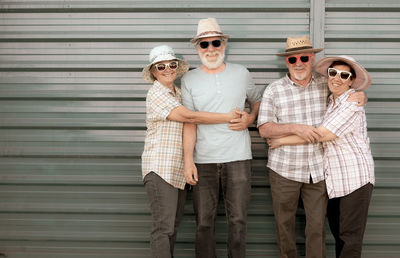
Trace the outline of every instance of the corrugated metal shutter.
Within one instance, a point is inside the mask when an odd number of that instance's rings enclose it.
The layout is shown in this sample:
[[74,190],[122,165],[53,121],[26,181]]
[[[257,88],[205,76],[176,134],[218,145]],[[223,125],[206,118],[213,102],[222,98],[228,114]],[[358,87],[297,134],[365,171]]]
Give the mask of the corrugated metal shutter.
[[[194,67],[199,66],[199,59],[188,40],[195,34],[198,19],[216,16],[224,31],[231,35],[227,56],[228,61],[242,64],[250,69],[257,85],[261,87],[283,75],[286,70],[282,61],[274,54],[283,48],[286,36],[307,34],[311,31],[316,45],[322,44],[320,25],[326,23],[325,40],[326,54],[354,54],[373,74],[374,84],[368,91],[369,101],[367,108],[371,140],[377,168],[377,183],[366,235],[365,256],[370,257],[394,257],[399,255],[399,193],[400,181],[397,173],[399,165],[400,90],[396,89],[399,76],[399,22],[400,7],[396,0],[373,1],[326,1],[326,20],[323,16],[323,1],[296,0],[286,1],[227,1],[95,1],[73,0],[33,1],[1,0],[0,6],[0,252],[6,253],[10,258],[35,257],[47,258],[52,257],[149,257],[148,237],[151,225],[147,200],[141,180],[140,159],[145,131],[144,114],[144,97],[149,86],[140,76],[141,69],[147,62],[147,56],[151,48],[162,43],[168,43]],[[275,231],[265,164],[266,147],[253,127],[252,134],[254,159],[253,186],[248,228],[248,256],[276,257]],[[190,200],[187,204],[185,219],[180,229],[176,254],[180,257],[193,257],[195,223]],[[222,207],[220,207],[217,225],[218,254],[225,256],[226,227]],[[300,253],[304,252],[304,217],[299,213],[297,227]],[[333,254],[332,238],[328,238],[328,253]]]

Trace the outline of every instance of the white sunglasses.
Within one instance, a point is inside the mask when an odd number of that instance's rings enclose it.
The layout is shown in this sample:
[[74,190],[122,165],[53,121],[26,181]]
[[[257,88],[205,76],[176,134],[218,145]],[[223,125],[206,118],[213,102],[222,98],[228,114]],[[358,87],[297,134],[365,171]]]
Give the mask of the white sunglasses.
[[339,78],[344,81],[347,81],[352,75],[352,73],[347,71],[341,71],[334,68],[328,68],[328,76],[332,78],[335,78],[339,73]]

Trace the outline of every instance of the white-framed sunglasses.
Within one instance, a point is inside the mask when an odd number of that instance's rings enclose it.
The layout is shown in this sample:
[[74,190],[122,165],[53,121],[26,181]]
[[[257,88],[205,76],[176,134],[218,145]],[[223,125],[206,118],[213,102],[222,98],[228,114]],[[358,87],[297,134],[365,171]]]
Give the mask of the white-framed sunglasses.
[[339,73],[339,78],[344,81],[347,81],[352,75],[352,73],[348,71],[341,71],[334,68],[328,68],[328,76],[332,78],[335,78]]
[[167,66],[168,67],[172,70],[176,70],[178,68],[179,64],[179,62],[177,61],[172,61],[168,63],[158,63],[154,65],[155,67],[158,71],[162,71],[166,70]]

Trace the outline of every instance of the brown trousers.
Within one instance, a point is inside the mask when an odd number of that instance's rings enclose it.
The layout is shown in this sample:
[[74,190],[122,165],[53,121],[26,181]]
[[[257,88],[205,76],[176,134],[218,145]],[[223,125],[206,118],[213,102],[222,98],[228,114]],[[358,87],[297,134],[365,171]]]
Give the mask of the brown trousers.
[[299,197],[301,197],[303,202],[306,216],[306,226],[305,230],[306,244],[306,258],[322,258],[326,257],[325,240],[325,218],[328,199],[326,191],[325,180],[314,184],[310,184],[293,181],[285,178],[270,169],[269,175],[275,219],[277,235],[278,245],[281,258],[297,258],[296,242],[295,235],[295,223],[296,213],[298,206]]

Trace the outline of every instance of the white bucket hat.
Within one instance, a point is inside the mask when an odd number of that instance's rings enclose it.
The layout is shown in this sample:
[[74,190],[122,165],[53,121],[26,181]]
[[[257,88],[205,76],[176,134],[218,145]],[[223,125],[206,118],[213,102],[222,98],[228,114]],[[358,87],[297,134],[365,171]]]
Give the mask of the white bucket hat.
[[220,28],[216,19],[214,18],[208,18],[206,19],[201,19],[198,24],[197,33],[197,34],[190,42],[194,44],[200,39],[202,38],[218,36],[228,40],[229,36],[227,34],[223,34]]
[[147,81],[151,83],[153,83],[155,79],[150,70],[153,64],[155,64],[162,61],[177,60],[178,61],[177,78],[181,76],[186,72],[187,72],[189,68],[189,64],[187,62],[180,59],[176,57],[174,51],[170,46],[166,45],[161,45],[156,47],[155,47],[150,51],[149,58],[149,63],[151,63],[144,68],[143,67],[142,73],[142,77]]
[[323,58],[316,63],[314,67],[314,70],[328,78],[327,71],[330,65],[335,61],[341,61],[347,64],[355,71],[356,77],[352,83],[351,88],[358,90],[363,90],[367,89],[370,85],[372,81],[371,77],[368,71],[360,64],[353,58],[349,56],[342,55],[340,56],[335,56],[327,57]]

